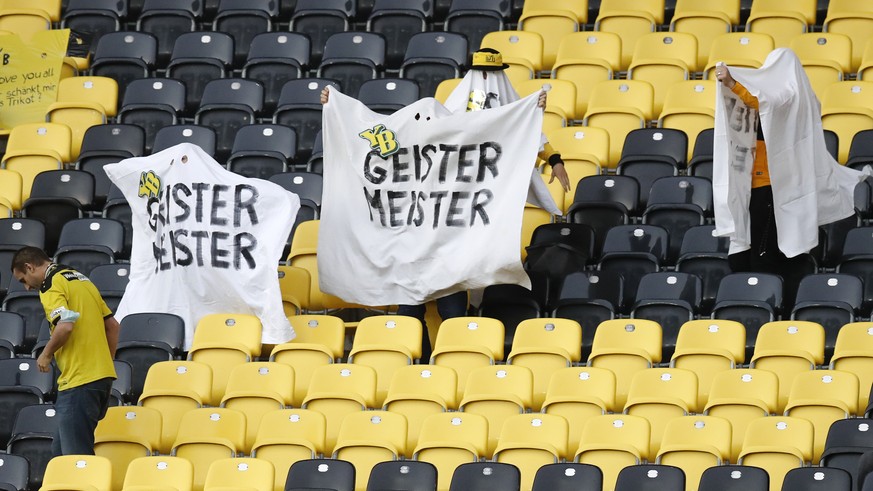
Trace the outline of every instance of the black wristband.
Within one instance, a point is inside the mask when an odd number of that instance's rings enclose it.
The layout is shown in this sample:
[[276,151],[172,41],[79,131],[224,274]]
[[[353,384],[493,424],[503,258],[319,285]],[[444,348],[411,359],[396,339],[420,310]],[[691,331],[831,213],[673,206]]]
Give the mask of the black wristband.
[[552,166],[559,164],[563,164],[563,161],[561,157],[560,153],[555,153],[548,157],[548,163]]

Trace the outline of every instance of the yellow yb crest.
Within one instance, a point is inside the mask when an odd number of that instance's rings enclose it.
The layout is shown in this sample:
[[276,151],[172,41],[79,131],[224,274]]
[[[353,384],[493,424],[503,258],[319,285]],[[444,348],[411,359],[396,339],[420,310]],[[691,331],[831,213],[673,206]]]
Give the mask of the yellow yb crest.
[[396,139],[396,135],[393,131],[386,129],[385,125],[380,124],[372,128],[359,133],[359,136],[369,142],[370,148],[379,151],[380,156],[385,157],[390,156],[398,150],[399,144]]
[[158,197],[161,189],[161,181],[160,177],[156,175],[154,171],[150,171],[146,172],[141,172],[138,196],[143,197]]

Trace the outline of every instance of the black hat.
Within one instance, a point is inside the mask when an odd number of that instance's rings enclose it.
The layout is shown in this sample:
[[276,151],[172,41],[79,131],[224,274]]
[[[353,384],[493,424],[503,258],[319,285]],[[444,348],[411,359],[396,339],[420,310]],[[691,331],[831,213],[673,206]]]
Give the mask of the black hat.
[[473,53],[471,69],[487,71],[498,71],[503,70],[509,67],[509,65],[503,62],[501,53],[491,48],[483,48]]

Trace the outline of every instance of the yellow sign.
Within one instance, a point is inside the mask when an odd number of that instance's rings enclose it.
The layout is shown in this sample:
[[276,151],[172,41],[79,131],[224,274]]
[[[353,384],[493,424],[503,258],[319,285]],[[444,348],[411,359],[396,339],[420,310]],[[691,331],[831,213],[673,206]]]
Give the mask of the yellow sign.
[[390,156],[398,150],[399,145],[396,139],[396,134],[392,131],[388,129],[382,124],[378,124],[373,129],[369,129],[359,133],[359,136],[365,139],[369,142],[371,148],[379,151],[380,156],[385,157]]
[[70,33],[69,29],[45,31],[35,34],[29,43],[22,41],[17,35],[9,34],[0,36],[0,129],[10,129],[18,124],[45,121],[45,115],[50,104],[56,101],[58,83]]

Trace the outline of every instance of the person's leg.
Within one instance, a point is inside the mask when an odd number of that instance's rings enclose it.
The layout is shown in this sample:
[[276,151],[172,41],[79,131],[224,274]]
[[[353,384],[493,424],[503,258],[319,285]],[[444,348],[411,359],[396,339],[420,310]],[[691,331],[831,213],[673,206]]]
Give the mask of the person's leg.
[[52,447],[54,455],[70,455],[77,454],[94,455],[94,431],[98,423],[104,416],[107,408],[111,390],[112,379],[106,378],[77,387],[59,392],[55,405],[58,421],[58,430]]
[[750,261],[751,271],[763,273],[779,274],[780,267],[785,257],[778,248],[778,239],[773,204],[772,189],[769,185],[752,189],[750,201],[750,236],[751,242]]

